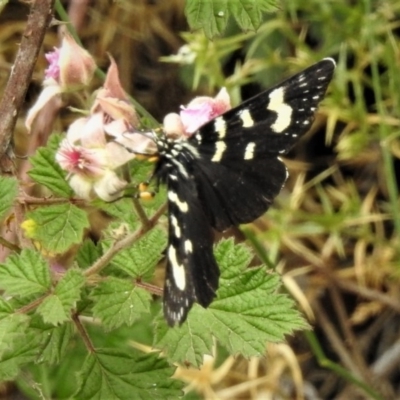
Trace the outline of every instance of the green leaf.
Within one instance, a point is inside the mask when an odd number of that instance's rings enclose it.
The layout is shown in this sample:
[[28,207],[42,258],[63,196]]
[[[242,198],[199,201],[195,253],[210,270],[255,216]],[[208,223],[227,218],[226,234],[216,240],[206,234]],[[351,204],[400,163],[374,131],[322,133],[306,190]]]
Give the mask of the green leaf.
[[49,267],[45,261],[36,251],[25,249],[18,255],[13,255],[9,256],[4,264],[0,264],[0,288],[4,290],[7,295],[16,296],[21,296],[21,297],[44,293],[49,290],[51,282],[50,278]]
[[22,365],[32,361],[36,358],[37,354],[40,337],[31,333],[25,334],[23,340],[20,340],[17,345],[3,354],[0,359],[0,381],[11,380],[17,376],[19,372]]
[[2,298],[0,298],[0,359],[5,350],[11,350],[16,340],[24,335],[26,326],[27,327],[29,318],[26,315],[14,313],[14,311],[10,305]]
[[211,352],[212,335],[233,355],[240,354],[247,357],[264,355],[266,341],[274,342],[282,341],[285,335],[291,333],[295,330],[308,327],[306,323],[294,308],[294,302],[288,296],[278,293],[281,278],[276,274],[269,274],[264,267],[246,268],[251,258],[251,254],[244,245],[234,246],[233,240],[228,240],[219,244],[215,250],[215,254],[221,270],[220,288],[217,293],[217,298],[207,310],[197,305],[190,311],[187,321],[180,327],[168,329],[163,319],[158,317],[158,321],[154,347],[164,350],[171,361],[188,362],[195,366],[200,366],[202,359],[202,354]]
[[80,247],[77,254],[76,261],[80,268],[83,269],[88,267],[94,263],[102,254],[101,248],[95,244],[91,239],[86,239]]
[[80,271],[72,269],[70,269],[59,282],[56,287],[53,294],[49,295],[40,305],[37,309],[37,312],[42,316],[45,323],[56,325],[70,319],[70,312],[80,298],[80,291],[85,282],[84,278]]
[[64,357],[74,333],[74,328],[71,322],[58,326],[54,326],[43,322],[41,318],[36,315],[32,319],[30,328],[34,330],[37,335],[41,337],[41,340],[38,349],[39,350],[36,362],[45,362],[51,364],[58,364]]
[[197,29],[203,29],[205,34],[208,38],[212,38],[213,36],[222,34],[227,25],[230,15],[234,18],[243,30],[254,30],[258,29],[262,22],[262,12],[271,12],[276,9],[278,4],[277,0],[206,0],[187,0],[186,4],[185,13],[189,24],[192,30]]
[[50,253],[62,253],[69,249],[74,244],[81,243],[82,241],[84,230],[89,227],[89,223],[86,213],[82,210],[71,204],[63,204],[59,205],[54,205],[47,207],[41,207],[27,214],[27,219],[31,219],[35,222],[36,226],[30,238],[38,240],[43,248]]
[[72,197],[73,192],[65,178],[66,174],[56,162],[55,159],[55,150],[45,147],[39,148],[34,156],[30,157],[30,160],[32,167],[28,173],[30,177],[40,184],[44,185],[54,193],[64,197]]
[[92,295],[96,302],[93,308],[93,312],[94,316],[101,319],[107,329],[112,329],[120,326],[124,324],[131,326],[133,322],[140,318],[142,313],[150,313],[150,305],[151,297],[150,293],[141,288],[135,287],[131,282],[113,277],[110,277],[98,285],[93,292]]
[[225,30],[229,17],[229,15],[227,3],[233,0],[211,0],[207,1],[201,0],[187,0],[185,10],[186,16],[191,29],[203,29],[205,34],[209,39],[216,35],[220,35]]
[[146,400],[151,399],[156,400],[175,399],[183,395],[181,390],[183,383],[169,378],[174,372],[174,368],[168,365],[168,363],[157,354],[153,353],[143,354],[132,349],[126,350],[104,349],[88,356],[79,377],[80,387],[74,397],[82,400],[97,399]]
[[14,201],[18,194],[18,183],[16,179],[8,177],[0,176],[0,200],[1,198],[0,207],[0,220],[3,220],[7,215],[13,205]]
[[94,205],[107,213],[111,216],[117,218],[121,221],[128,224],[132,229],[136,229],[139,225],[139,221],[133,207],[132,200],[127,198],[122,198],[117,201],[111,202],[106,202],[97,199],[93,201],[93,205]]
[[113,266],[122,270],[133,277],[140,277],[142,278],[151,275],[154,269],[161,257],[161,253],[165,249],[167,242],[167,237],[164,231],[156,228],[147,233],[132,246],[118,253],[113,259],[111,263]]
[[277,9],[277,0],[235,0],[228,2],[228,7],[233,16],[243,30],[257,30],[260,26],[262,22],[262,16],[263,12],[271,12]]
[[55,295],[50,295],[44,299],[37,309],[37,311],[42,317],[44,322],[56,325],[65,321],[69,319],[70,316],[66,313],[60,299]]
[[211,334],[212,330],[207,324],[208,322],[207,316],[204,320],[204,309],[196,303],[191,310],[187,321],[179,328],[171,328],[164,322],[163,317],[158,317],[157,322],[155,336],[155,342],[154,347],[166,351],[169,362],[180,362],[199,367],[202,363],[204,354],[212,354],[213,339]]

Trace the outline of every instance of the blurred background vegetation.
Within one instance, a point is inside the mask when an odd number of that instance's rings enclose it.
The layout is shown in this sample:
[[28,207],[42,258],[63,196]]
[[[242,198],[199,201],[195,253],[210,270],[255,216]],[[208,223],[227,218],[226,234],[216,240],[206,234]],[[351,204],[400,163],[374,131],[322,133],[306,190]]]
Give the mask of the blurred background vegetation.
[[[295,299],[314,329],[298,333],[283,344],[266,345],[265,358],[248,360],[229,356],[217,348],[216,359],[206,359],[202,370],[179,369],[178,378],[188,383],[187,399],[341,399],[400,399],[400,250],[400,219],[398,189],[400,174],[400,52],[400,0],[362,0],[282,0],[277,11],[267,15],[258,32],[242,32],[232,18],[223,36],[208,40],[200,29],[190,33],[184,13],[185,2],[181,0],[63,1],[80,40],[104,71],[108,65],[107,51],[117,60],[124,89],[160,122],[167,112],[175,112],[197,94],[214,95],[223,85],[228,88],[234,105],[327,56],[335,58],[338,66],[333,82],[311,130],[287,157],[290,178],[274,206],[266,215],[242,230],[253,245],[259,258],[281,273],[286,289]],[[52,387],[55,398],[67,398],[70,385],[64,371],[77,369],[84,356],[78,345],[70,357],[51,371],[40,365],[33,365],[14,383],[0,386],[3,398],[39,398],[40,386]],[[0,16],[0,94],[4,89],[29,10],[29,3],[15,0],[8,3]],[[43,54],[60,43],[56,24],[46,37],[26,101],[26,110],[21,110],[15,137],[18,155],[26,153],[28,137],[24,127],[24,116],[39,94],[46,62]],[[131,341],[145,345],[151,344],[151,335],[145,328],[123,329],[104,334],[92,328],[99,344]],[[57,123],[60,132],[71,122],[71,113],[65,109]],[[93,87],[101,85],[100,77]]]

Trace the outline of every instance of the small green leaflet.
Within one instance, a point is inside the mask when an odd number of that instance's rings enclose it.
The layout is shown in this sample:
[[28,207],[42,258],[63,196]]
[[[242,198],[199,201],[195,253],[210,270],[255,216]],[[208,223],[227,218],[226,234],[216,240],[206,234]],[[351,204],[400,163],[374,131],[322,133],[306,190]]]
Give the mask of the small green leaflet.
[[56,286],[53,293],[46,298],[37,308],[37,312],[42,316],[45,323],[49,323],[53,325],[56,325],[70,319],[70,312],[80,298],[80,288],[84,285],[85,280],[81,272],[70,268]]
[[130,247],[118,253],[113,259],[111,263],[113,266],[125,272],[132,277],[144,277],[151,276],[155,267],[161,256],[162,251],[165,249],[167,242],[167,237],[165,232],[161,229],[155,228],[148,232]]
[[7,351],[1,356],[0,361],[0,381],[11,380],[17,376],[20,372],[20,368],[22,365],[35,360],[37,355],[38,347],[40,340],[40,336],[29,333],[25,333],[23,337],[18,343],[18,344],[11,349]]
[[89,354],[84,364],[79,377],[79,386],[80,388],[74,397],[81,400],[103,399],[130,400],[146,400],[150,399],[155,400],[176,399],[183,395],[182,390],[183,383],[170,378],[174,372],[174,368],[169,365],[166,360],[159,358],[158,353],[152,353],[144,354],[132,349],[125,350],[107,349],[102,349],[93,354]]
[[101,319],[106,329],[111,329],[116,328],[124,324],[131,326],[133,322],[140,318],[143,313],[149,313],[151,297],[150,293],[143,289],[134,286],[132,282],[112,277],[109,277],[98,285],[93,292],[92,296],[95,300],[93,311],[94,316]]
[[219,244],[214,252],[221,270],[220,288],[217,293],[218,297],[207,310],[195,304],[187,320],[181,327],[168,328],[161,316],[158,320],[156,335],[154,346],[166,352],[168,359],[172,362],[186,362],[197,367],[201,365],[203,354],[211,354],[213,337],[233,355],[241,354],[246,357],[259,356],[265,354],[265,345],[267,341],[272,342],[282,341],[285,335],[292,333],[295,329],[305,329],[307,325],[300,315],[298,311],[293,308],[295,302],[287,296],[278,292],[280,285],[280,277],[276,274],[269,274],[263,266],[255,268],[247,268],[251,257],[250,251],[243,245],[234,246],[233,240],[227,240]]
[[72,204],[62,204],[39,208],[27,214],[26,218],[31,219],[35,222],[36,226],[31,238],[36,239],[45,250],[51,253],[62,253],[69,249],[74,244],[81,243],[82,241],[84,230],[89,227],[89,221],[85,212]]
[[24,297],[36,294],[42,294],[49,290],[51,282],[50,279],[49,266],[41,256],[36,251],[25,249],[18,255],[12,255],[7,258],[6,262],[0,265],[0,288],[4,290],[7,295]]
[[41,338],[40,344],[38,347],[38,353],[36,361],[38,363],[45,362],[51,364],[58,364],[63,358],[69,346],[71,346],[70,340],[72,339],[74,332],[74,327],[70,322],[59,326],[55,326],[44,323],[41,317],[35,314],[32,318],[29,329]]
[[0,297],[0,361],[3,354],[6,350],[12,350],[14,344],[17,339],[22,339],[26,332],[25,330],[28,324],[28,319],[27,315],[14,313],[14,311],[8,303],[4,299]]
[[83,269],[87,268],[95,262],[102,254],[100,246],[95,244],[90,239],[86,239],[83,243],[79,248],[76,259],[78,266]]
[[263,12],[273,12],[277,7],[278,2],[275,0],[216,0],[187,0],[185,11],[186,16],[191,29],[203,29],[205,34],[208,38],[212,38],[213,36],[222,34],[226,27],[228,22],[229,16],[232,15],[242,30],[254,30],[258,29],[262,22],[262,16]]
[[30,160],[32,167],[28,173],[31,178],[36,182],[45,186],[56,194],[65,197],[72,197],[73,192],[65,178],[66,174],[56,162],[55,159],[55,151],[47,147],[41,147],[36,152],[34,156],[30,157]]
[[119,219],[125,223],[129,225],[132,230],[136,229],[139,225],[139,221],[137,215],[134,211],[132,204],[132,200],[127,198],[122,198],[115,202],[105,202],[99,199],[94,200],[92,204],[107,213],[111,216]]
[[16,179],[8,177],[0,177],[0,196],[1,200],[0,205],[0,220],[3,220],[7,215],[13,205],[18,193],[18,183]]

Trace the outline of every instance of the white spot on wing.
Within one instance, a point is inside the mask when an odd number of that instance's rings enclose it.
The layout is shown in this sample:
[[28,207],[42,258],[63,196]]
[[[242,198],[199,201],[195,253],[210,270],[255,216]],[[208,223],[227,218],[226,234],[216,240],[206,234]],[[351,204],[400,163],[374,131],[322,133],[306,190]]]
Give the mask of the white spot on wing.
[[174,232],[176,237],[179,238],[181,237],[181,229],[178,223],[178,222],[177,218],[173,215],[170,216],[170,217],[172,228],[173,226]]
[[225,120],[220,116],[215,119],[214,122],[215,131],[217,132],[218,136],[219,139],[223,139],[225,137],[226,133],[226,129],[227,129]]
[[193,248],[192,243],[189,239],[185,240],[184,244],[184,248],[186,253],[191,253],[193,252]]
[[241,125],[245,128],[251,127],[254,125],[254,121],[248,109],[244,109],[240,114],[240,120],[241,118],[243,125]]
[[225,142],[221,141],[217,141],[216,143],[216,147],[214,156],[212,157],[211,161],[215,162],[219,162],[222,158],[224,152],[227,146],[226,146]]
[[277,112],[277,117],[274,123],[270,127],[277,133],[281,133],[289,126],[291,122],[291,118],[293,110],[292,107],[285,103],[284,102],[284,96],[285,92],[283,86],[272,91],[269,96],[270,100],[267,108],[272,111]]
[[172,272],[175,283],[177,287],[181,290],[185,290],[186,284],[186,279],[184,267],[183,265],[179,264],[176,254],[176,250],[173,246],[169,246],[168,253],[168,257],[170,264],[172,267]]
[[249,142],[251,143],[248,143],[245,149],[244,159],[247,160],[251,160],[253,158],[254,154],[255,144],[254,142]]
[[177,205],[177,206],[181,212],[186,213],[188,210],[188,206],[187,202],[183,201],[180,201],[180,200],[176,193],[172,191],[169,191],[168,194],[168,199],[172,202]]

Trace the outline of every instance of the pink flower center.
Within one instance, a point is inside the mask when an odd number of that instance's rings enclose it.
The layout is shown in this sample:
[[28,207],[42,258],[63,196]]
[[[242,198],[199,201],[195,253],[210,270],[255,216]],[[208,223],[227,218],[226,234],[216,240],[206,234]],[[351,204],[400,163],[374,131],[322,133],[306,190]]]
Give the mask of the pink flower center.
[[103,151],[102,149],[88,149],[78,146],[73,146],[68,141],[64,141],[56,155],[56,161],[60,164],[61,168],[69,172],[69,175],[74,174],[78,174],[93,178],[98,177],[103,175],[105,170]]

